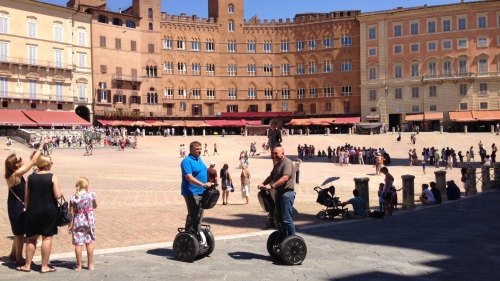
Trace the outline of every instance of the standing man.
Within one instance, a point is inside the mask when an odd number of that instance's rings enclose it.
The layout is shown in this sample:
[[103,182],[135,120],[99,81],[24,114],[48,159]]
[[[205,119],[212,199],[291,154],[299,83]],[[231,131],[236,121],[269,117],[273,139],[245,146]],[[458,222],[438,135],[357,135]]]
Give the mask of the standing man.
[[272,154],[272,152],[275,147],[280,145],[282,141],[281,131],[277,129],[277,121],[276,119],[272,119],[270,122],[271,130],[269,130],[268,135],[268,140],[269,148]]
[[209,169],[208,167],[207,172],[208,182],[209,182],[217,184],[218,182],[217,176],[217,172],[215,168],[216,162],[212,161],[210,163]]
[[211,188],[211,183],[207,181],[207,168],[200,157],[202,149],[201,142],[195,141],[190,143],[190,153],[181,163],[182,178],[181,191],[187,205],[188,213],[185,226],[186,230],[191,232],[200,238],[201,224],[203,216],[203,210],[201,207],[201,203],[202,195],[206,188]]
[[293,162],[284,155],[284,149],[280,146],[273,148],[272,154],[274,165],[273,169],[270,174],[263,183],[258,185],[259,189],[271,190],[272,189],[276,190],[275,201],[275,209],[276,221],[280,224],[283,238],[292,235],[296,234],[292,216],[293,205],[295,197],[294,185],[295,183],[295,170]]

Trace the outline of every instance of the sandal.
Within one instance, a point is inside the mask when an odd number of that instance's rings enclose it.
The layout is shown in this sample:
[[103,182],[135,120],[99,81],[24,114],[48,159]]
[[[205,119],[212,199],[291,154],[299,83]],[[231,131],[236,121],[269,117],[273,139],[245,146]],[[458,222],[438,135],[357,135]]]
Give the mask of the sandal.
[[30,272],[32,270],[30,269],[26,269],[23,267],[16,267],[16,271],[26,272]]
[[57,271],[58,270],[54,267],[49,267],[51,268],[47,271],[40,271],[40,273],[48,273]]

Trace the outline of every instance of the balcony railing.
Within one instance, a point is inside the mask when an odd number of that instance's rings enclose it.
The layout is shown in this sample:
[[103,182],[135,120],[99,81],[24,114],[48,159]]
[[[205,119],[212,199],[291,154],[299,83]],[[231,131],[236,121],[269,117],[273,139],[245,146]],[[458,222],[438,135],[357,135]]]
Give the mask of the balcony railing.
[[450,73],[438,74],[428,75],[422,76],[422,80],[425,81],[438,80],[457,79],[469,78],[473,78],[478,75],[476,73],[468,72],[461,72],[457,73]]
[[113,80],[116,81],[124,81],[137,82],[141,83],[143,80],[141,77],[125,75],[118,74],[114,74],[112,77]]
[[52,61],[48,61],[26,58],[13,57],[5,56],[0,56],[0,63],[6,63],[10,64],[23,65],[41,67],[60,69],[64,69],[73,70],[75,66],[74,65],[60,62]]
[[5,99],[15,99],[45,101],[68,102],[73,102],[88,103],[88,98],[79,97],[75,96],[63,95],[59,95],[52,93],[46,94],[38,92],[37,93],[23,92],[0,92],[0,99],[4,98]]

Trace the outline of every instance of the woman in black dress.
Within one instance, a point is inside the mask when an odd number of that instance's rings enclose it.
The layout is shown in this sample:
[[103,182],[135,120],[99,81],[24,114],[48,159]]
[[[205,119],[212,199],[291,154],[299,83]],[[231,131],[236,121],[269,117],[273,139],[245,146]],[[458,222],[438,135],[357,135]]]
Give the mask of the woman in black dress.
[[25,164],[22,157],[18,156],[14,153],[7,157],[5,161],[5,178],[9,189],[8,194],[8,213],[11,226],[14,237],[11,254],[9,256],[9,260],[15,260],[17,265],[21,265],[25,263],[22,253],[24,243],[25,227],[25,209],[24,205],[25,197],[25,180],[23,176],[26,173],[32,168],[36,160],[41,154],[42,150],[40,149],[35,153],[31,159],[31,161]]
[[53,163],[52,162],[50,156],[39,156],[35,164],[37,166],[38,172],[29,176],[26,182],[25,200],[26,210],[26,236],[29,238],[26,246],[26,264],[22,267],[15,268],[21,271],[31,271],[31,264],[36,248],[37,239],[41,234],[42,238],[41,254],[42,260],[41,273],[57,271],[55,267],[49,267],[48,263],[51,250],[52,240],[52,236],[57,233],[57,200],[62,196],[59,185],[59,181],[56,176],[49,172]]

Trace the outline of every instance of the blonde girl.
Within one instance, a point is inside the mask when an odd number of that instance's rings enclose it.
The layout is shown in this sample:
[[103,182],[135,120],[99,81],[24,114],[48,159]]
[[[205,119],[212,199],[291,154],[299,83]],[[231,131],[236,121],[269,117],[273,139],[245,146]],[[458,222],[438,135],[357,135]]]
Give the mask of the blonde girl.
[[75,194],[69,197],[70,207],[70,211],[73,216],[73,221],[68,226],[68,233],[72,235],[72,241],[75,246],[75,252],[77,263],[73,270],[81,271],[82,267],[82,247],[85,243],[88,259],[88,270],[94,270],[93,261],[93,254],[95,238],[95,223],[94,210],[97,206],[96,197],[95,192],[89,192],[89,184],[88,179],[84,177],[80,177],[76,183],[76,190]]

